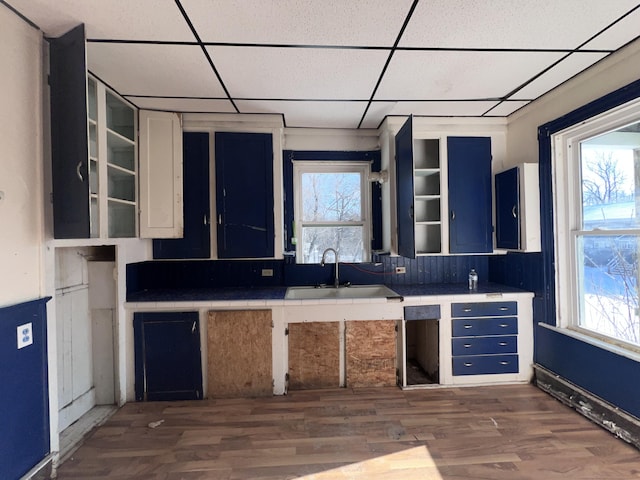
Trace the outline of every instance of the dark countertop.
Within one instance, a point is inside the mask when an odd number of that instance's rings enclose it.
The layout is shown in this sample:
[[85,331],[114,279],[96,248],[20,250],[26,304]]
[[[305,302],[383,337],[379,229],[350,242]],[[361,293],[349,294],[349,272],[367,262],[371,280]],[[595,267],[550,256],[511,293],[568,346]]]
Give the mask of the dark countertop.
[[[265,300],[284,300],[287,287],[229,287],[227,288],[160,289],[148,290],[129,293],[127,297],[127,302],[171,302],[220,301]],[[477,290],[470,291],[466,283],[450,284],[397,285],[388,287],[404,297],[416,296],[445,295],[486,294],[513,293],[521,293],[525,290],[494,283],[480,283]]]

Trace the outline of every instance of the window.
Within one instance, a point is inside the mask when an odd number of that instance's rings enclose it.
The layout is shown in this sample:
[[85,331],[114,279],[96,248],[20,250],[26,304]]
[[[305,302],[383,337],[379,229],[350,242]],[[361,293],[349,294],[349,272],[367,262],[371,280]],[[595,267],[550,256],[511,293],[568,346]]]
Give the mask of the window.
[[640,233],[640,104],[635,101],[554,135],[553,168],[557,194],[555,207],[556,259],[558,282],[556,294],[560,324],[623,346],[640,347],[640,324],[638,294],[639,269],[638,256]]
[[320,263],[323,252],[328,248],[337,249],[340,262],[361,262],[370,260],[370,206],[368,182],[369,162],[328,162],[302,161],[294,163],[294,184],[295,206],[294,210],[297,263]]

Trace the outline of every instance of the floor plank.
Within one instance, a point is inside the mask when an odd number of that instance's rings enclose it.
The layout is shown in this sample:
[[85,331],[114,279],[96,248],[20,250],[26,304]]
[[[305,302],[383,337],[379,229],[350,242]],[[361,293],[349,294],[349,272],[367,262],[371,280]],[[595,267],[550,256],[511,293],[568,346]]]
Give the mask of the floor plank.
[[296,479],[314,480],[341,479],[423,479],[446,480],[491,479],[640,479],[640,451],[618,439],[530,384],[491,387],[437,388],[403,391],[397,388],[335,389],[290,392],[288,396],[175,402],[128,403],[103,425],[89,434],[84,443],[58,470],[58,479],[113,479],[185,480]]

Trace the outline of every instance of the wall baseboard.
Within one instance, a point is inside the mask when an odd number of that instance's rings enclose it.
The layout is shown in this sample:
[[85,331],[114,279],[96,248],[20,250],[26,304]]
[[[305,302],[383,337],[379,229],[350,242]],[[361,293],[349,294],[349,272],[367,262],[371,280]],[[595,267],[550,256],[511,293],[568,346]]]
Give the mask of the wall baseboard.
[[26,474],[22,478],[22,480],[46,480],[50,479],[53,473],[53,468],[52,455],[50,454],[44,459],[35,466]]
[[607,430],[616,436],[640,449],[640,419],[634,417],[577,386],[541,366],[536,364],[534,368],[535,375],[534,384],[539,388],[573,409],[596,424]]

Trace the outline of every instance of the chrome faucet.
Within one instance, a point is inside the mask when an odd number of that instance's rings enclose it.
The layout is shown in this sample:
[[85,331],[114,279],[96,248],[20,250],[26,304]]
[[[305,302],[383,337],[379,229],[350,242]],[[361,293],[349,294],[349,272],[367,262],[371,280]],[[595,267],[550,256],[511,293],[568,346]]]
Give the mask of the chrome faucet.
[[335,272],[334,287],[338,288],[339,286],[339,263],[338,254],[336,250],[332,248],[329,248],[325,249],[322,255],[321,263],[320,263],[324,268],[326,254],[330,251],[334,253],[335,265]]

